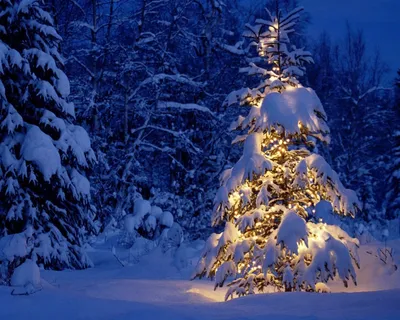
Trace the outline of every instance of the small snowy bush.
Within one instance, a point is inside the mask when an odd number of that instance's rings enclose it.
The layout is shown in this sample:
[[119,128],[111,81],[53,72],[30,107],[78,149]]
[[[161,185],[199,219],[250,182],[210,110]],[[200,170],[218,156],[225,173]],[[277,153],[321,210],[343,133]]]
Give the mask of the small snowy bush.
[[179,224],[175,222],[172,213],[168,211],[163,211],[158,205],[151,205],[150,201],[140,198],[135,201],[133,209],[133,213],[126,214],[121,221],[121,230],[119,240],[119,245],[130,250],[130,259],[137,262],[139,257],[149,252],[160,245],[164,252],[171,248],[178,248],[183,238],[183,231]]

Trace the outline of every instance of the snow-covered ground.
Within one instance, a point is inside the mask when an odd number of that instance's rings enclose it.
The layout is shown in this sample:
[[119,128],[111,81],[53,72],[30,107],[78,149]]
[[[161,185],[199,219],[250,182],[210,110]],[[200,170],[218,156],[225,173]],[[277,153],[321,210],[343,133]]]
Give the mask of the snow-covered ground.
[[[41,271],[43,290],[29,296],[12,296],[10,287],[0,287],[0,319],[110,319],[114,320],[123,319],[170,319],[175,320],[184,319],[201,320],[218,319],[376,319],[400,319],[400,270],[393,272],[390,266],[385,265],[367,251],[374,253],[382,244],[361,246],[360,253],[362,266],[358,276],[359,286],[346,289],[338,283],[331,285],[332,293],[326,294],[304,293],[285,293],[261,294],[223,302],[225,288],[213,290],[213,283],[209,281],[189,281],[192,266],[178,270],[171,256],[157,250],[143,258],[140,263],[124,268],[113,256],[110,249],[98,249],[91,253],[96,267],[88,270],[55,272],[51,271]],[[400,253],[400,240],[387,243]],[[395,260],[399,266],[400,255],[396,253]]]

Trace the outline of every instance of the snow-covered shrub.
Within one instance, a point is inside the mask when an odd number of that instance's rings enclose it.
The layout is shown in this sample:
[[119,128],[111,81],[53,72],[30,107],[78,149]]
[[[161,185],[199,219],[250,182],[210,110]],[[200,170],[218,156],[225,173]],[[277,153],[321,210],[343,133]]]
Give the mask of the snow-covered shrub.
[[178,195],[176,195],[170,192],[163,191],[153,188],[152,193],[150,200],[153,205],[163,208],[166,211],[173,212],[174,216],[174,221],[178,222],[182,227],[188,230],[191,226],[191,219],[195,210],[193,202],[190,200]]
[[172,213],[168,211],[163,211],[158,205],[151,205],[150,200],[141,199],[137,199],[134,204],[133,214],[126,214],[120,224],[121,229],[119,239],[119,245],[130,250],[130,260],[138,261],[139,257],[147,253],[156,247],[161,246],[164,252],[171,248],[178,248],[183,238],[183,231],[179,224],[175,222]]
[[134,233],[142,237],[152,240],[159,238],[162,233],[166,228],[170,228],[174,222],[174,219],[171,213],[167,211],[163,211],[160,207],[151,205],[150,201],[142,199],[139,199],[135,201],[133,214],[129,214],[124,217],[124,227],[126,232],[130,233]]

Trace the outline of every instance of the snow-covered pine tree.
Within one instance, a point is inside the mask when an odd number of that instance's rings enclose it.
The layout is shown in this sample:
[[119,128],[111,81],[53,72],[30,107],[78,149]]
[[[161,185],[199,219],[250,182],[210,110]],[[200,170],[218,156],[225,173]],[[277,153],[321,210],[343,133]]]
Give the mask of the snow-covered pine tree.
[[48,12],[44,11],[38,0],[0,0],[0,196],[0,281],[6,282],[13,269],[29,258],[46,267],[55,269],[88,267],[92,264],[82,249],[84,230],[92,227],[91,216],[93,210],[90,203],[90,184],[83,172],[94,163],[95,159],[88,135],[82,127],[74,125],[74,106],[66,100],[70,91],[68,78],[62,70],[63,61],[58,51],[61,39],[52,25],[52,19]]
[[317,139],[329,143],[328,129],[324,109],[314,91],[301,85],[298,79],[304,72],[304,64],[313,60],[308,52],[291,46],[289,37],[302,9],[298,8],[283,16],[278,7],[274,16],[268,10],[269,20],[258,19],[255,26],[249,26],[245,36],[250,37],[256,45],[266,68],[259,67],[254,61],[247,70],[251,74],[262,74],[262,82],[255,88],[236,91],[228,96],[227,104],[238,102],[252,106],[247,117],[240,117],[232,127],[247,131],[234,140],[244,144],[243,155],[231,169],[227,169],[221,176],[221,186],[215,198],[213,225],[225,223],[224,232],[209,236],[193,277],[215,277],[215,287],[221,287],[229,277],[231,281],[225,298],[240,296],[262,291],[268,286],[287,291],[299,290],[312,291],[320,285],[337,276],[346,284],[350,277],[356,284],[356,274],[352,263],[358,264],[357,250],[358,243],[336,225],[330,224],[334,219],[333,213],[354,216],[360,205],[355,192],[344,187],[337,174],[321,156],[312,152]]
[[[399,90],[400,92],[400,68],[397,72],[397,76],[398,74],[396,81],[396,85],[395,83],[397,91],[397,92],[400,93]],[[398,93],[397,98],[399,98],[399,95]]]
[[[389,186],[386,197],[385,204],[385,214],[387,219],[393,219],[400,218],[400,128],[399,125],[393,135],[394,141],[394,146],[392,154],[392,163],[390,167],[390,171]],[[398,120],[400,117],[400,70],[398,70],[398,76],[395,82],[395,116]]]
[[386,212],[385,214],[387,219],[395,219],[400,217],[400,131],[396,131],[394,134],[395,146],[393,149],[393,153],[392,158],[393,156],[392,164],[390,170],[391,174],[389,180],[389,189],[387,193],[386,200],[386,209],[385,207]]

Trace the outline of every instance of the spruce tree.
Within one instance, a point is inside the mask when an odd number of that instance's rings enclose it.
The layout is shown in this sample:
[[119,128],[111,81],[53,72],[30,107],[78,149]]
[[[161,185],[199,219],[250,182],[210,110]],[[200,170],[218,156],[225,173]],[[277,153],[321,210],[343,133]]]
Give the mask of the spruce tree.
[[93,210],[90,203],[90,184],[83,173],[96,161],[87,132],[81,127],[74,125],[74,105],[66,100],[70,91],[68,78],[62,70],[63,60],[59,53],[60,37],[54,28],[50,14],[41,8],[41,2],[34,0],[0,0],[0,198],[0,281],[6,282],[13,269],[22,263],[27,259],[31,259],[47,268],[59,269],[88,267],[91,263],[82,248],[84,231],[92,227],[91,217]]
[[[392,153],[392,159],[390,169],[390,174],[388,188],[385,201],[386,217],[388,219],[395,219],[400,217],[400,127],[399,125],[395,128],[395,132],[393,133],[394,147]],[[400,119],[400,70],[398,70],[398,76],[395,81],[395,119]]]
[[239,103],[251,106],[248,116],[237,119],[231,128],[242,130],[242,134],[235,139],[233,143],[243,143],[243,155],[231,169],[227,169],[221,176],[221,187],[216,194],[212,225],[224,224],[224,231],[219,234],[212,234],[207,241],[194,276],[215,278],[215,287],[222,287],[228,278],[234,279],[228,284],[227,299],[235,294],[240,296],[263,291],[269,286],[286,291],[319,291],[328,280],[338,276],[347,285],[350,278],[356,283],[356,275],[353,263],[358,264],[357,251],[358,241],[352,238],[335,224],[335,214],[354,216],[358,210],[359,202],[354,191],[345,188],[339,179],[338,175],[322,157],[314,152],[317,140],[328,143],[329,137],[325,111],[314,91],[301,85],[299,79],[304,75],[306,63],[313,62],[310,53],[291,45],[289,37],[293,32],[302,9],[298,8],[283,16],[277,4],[274,16],[267,9],[268,19],[257,19],[255,26],[248,25],[245,35],[258,50],[259,58],[254,58],[246,71],[251,75],[262,75],[261,83],[255,88],[247,88],[230,93],[225,104]]
[[396,112],[397,116],[400,116],[400,68],[397,72],[397,77],[395,81],[395,96]]

